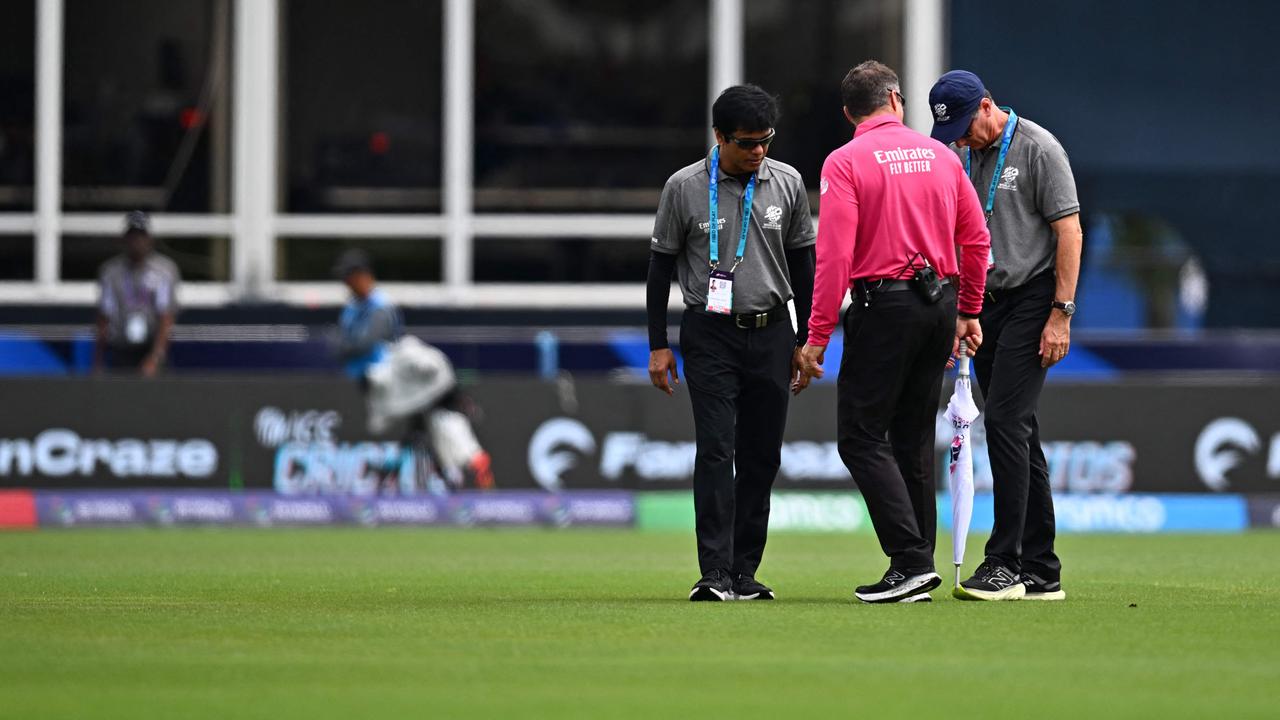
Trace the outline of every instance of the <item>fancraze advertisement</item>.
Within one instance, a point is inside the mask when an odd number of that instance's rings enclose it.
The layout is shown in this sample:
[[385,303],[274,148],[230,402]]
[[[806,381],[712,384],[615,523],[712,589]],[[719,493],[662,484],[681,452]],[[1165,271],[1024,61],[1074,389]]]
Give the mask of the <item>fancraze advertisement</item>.
[[[0,380],[7,411],[0,415],[0,487],[52,489],[259,489],[286,495],[414,496],[433,489],[396,429],[381,437],[367,432],[362,400],[354,386],[340,378],[218,378],[113,379],[53,378]],[[1280,384],[1261,382],[1176,385],[1151,381],[1090,384],[1051,384],[1045,388],[1040,413],[1040,432],[1053,488],[1059,494],[1101,495],[1159,493],[1280,493]],[[545,382],[495,377],[466,388],[480,410],[476,418],[478,437],[492,456],[497,488],[547,491],[605,489],[656,491],[690,489],[695,454],[693,424],[685,386],[670,398],[647,386],[595,380]],[[780,490],[843,492],[857,487],[839,457],[835,442],[835,391],[831,386],[814,386],[792,401],[777,486]],[[980,419],[975,428],[975,481],[980,494],[992,485]],[[939,430],[939,487],[944,487],[945,434]]]

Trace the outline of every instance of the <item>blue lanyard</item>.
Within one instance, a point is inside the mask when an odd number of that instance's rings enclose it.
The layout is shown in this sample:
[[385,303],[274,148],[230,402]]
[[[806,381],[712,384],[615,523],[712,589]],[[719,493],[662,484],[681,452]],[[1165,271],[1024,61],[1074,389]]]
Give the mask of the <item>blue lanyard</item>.
[[[719,258],[718,235],[718,180],[720,151],[718,145],[712,150],[709,174],[709,202],[710,264],[713,269],[718,268]],[[743,208],[740,237],[735,256],[735,260],[731,272],[739,265],[744,256],[751,214],[753,196],[756,179],[756,174],[752,173],[747,184],[743,198]]]
[[[1003,134],[996,165],[992,177],[986,201],[985,212],[985,217],[988,224],[992,216],[996,192],[1006,158],[1019,118],[1011,107],[1002,107],[1009,115]],[[965,154],[965,170],[972,180],[971,161],[972,149]]]

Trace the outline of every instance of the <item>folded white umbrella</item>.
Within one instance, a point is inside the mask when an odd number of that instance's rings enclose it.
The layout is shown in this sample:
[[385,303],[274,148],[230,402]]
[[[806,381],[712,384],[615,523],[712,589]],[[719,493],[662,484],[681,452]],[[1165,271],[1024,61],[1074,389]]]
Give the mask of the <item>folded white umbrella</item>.
[[974,491],[972,452],[970,441],[970,428],[980,413],[973,399],[970,376],[970,359],[966,353],[966,344],[961,341],[957,364],[958,372],[953,393],[948,403],[945,415],[952,425],[954,432],[949,455],[949,486],[952,504],[953,561],[955,566],[955,583],[958,588],[972,512]]

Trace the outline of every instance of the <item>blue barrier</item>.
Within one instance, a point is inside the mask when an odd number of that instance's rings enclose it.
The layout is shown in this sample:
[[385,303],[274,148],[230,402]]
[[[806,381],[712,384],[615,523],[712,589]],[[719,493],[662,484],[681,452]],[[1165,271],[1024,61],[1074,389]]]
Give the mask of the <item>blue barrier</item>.
[[[1058,531],[1063,533],[1115,532],[1124,533],[1190,532],[1240,532],[1249,527],[1248,502],[1242,495],[1152,494],[1102,495],[1055,495],[1054,504]],[[993,526],[994,511],[992,494],[975,495],[971,532],[989,532]],[[951,524],[951,504],[949,495],[940,495],[938,502],[939,525],[949,531]]]

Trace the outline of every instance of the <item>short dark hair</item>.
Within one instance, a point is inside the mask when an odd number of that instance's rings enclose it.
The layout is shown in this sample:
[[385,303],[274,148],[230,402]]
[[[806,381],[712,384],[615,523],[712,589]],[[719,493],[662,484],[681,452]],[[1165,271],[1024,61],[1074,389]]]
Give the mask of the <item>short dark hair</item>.
[[775,127],[780,114],[777,99],[758,86],[749,84],[729,87],[721,93],[712,106],[712,125],[723,134],[731,134],[739,130],[752,132],[768,130]]
[[333,275],[338,279],[342,280],[357,272],[366,272],[373,274],[373,265],[370,257],[363,249],[353,248],[345,251],[339,256],[332,269]]
[[891,90],[900,91],[899,77],[891,68],[875,60],[867,60],[852,68],[846,75],[841,84],[841,93],[843,105],[853,117],[866,117],[888,103],[887,95]]

